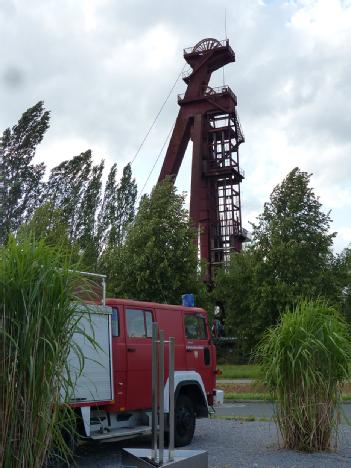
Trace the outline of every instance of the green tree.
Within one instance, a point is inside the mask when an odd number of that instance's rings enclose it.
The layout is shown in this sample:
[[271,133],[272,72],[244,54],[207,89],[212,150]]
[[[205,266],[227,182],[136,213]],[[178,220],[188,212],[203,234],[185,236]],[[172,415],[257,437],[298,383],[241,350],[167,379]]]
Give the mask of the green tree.
[[104,167],[104,162],[93,166],[92,154],[89,150],[69,160],[64,161],[58,166],[52,169],[47,186],[47,199],[54,210],[60,210],[62,221],[69,229],[68,233],[70,242],[74,246],[78,245],[80,252],[80,260],[82,268],[95,271],[100,269],[100,257],[105,248],[115,248],[121,245],[125,237],[127,227],[134,217],[137,189],[130,165],[125,166],[120,182],[117,178],[117,167],[115,163],[110,170],[102,197],[102,178]]
[[[227,269],[219,274],[216,294],[223,298],[228,323],[232,324],[233,332],[245,334],[249,337],[247,346],[252,346],[260,337],[266,328],[276,323],[281,313],[288,307],[295,305],[301,297],[316,297],[323,296],[334,303],[340,302],[340,292],[335,274],[335,263],[331,248],[335,234],[330,232],[331,217],[322,211],[322,206],[310,185],[310,174],[295,168],[287,176],[280,185],[276,186],[271,194],[269,202],[264,205],[263,213],[258,216],[257,224],[253,224],[252,244],[242,258],[238,255],[233,255]],[[248,322],[248,316],[252,322],[252,327]]]
[[44,164],[33,164],[33,160],[37,147],[42,140],[45,133],[49,126],[49,121],[50,117],[49,112],[45,110],[43,101],[39,101],[37,104],[27,110],[22,116],[16,125],[11,128],[6,129],[3,134],[3,138],[4,156],[3,160],[6,192],[4,197],[3,216],[0,238],[0,242],[3,241],[10,232],[15,232],[21,224],[28,219],[39,205],[43,191],[43,185],[42,180],[45,170]]
[[88,185],[89,185],[92,167],[92,155],[90,149],[69,160],[64,161],[54,168],[51,171],[47,186],[48,197],[47,198],[52,204],[55,209],[59,208],[62,212],[64,221],[69,227],[69,236],[71,240],[76,240],[80,238],[84,229],[82,221],[82,214],[83,202]]
[[203,287],[200,278],[196,247],[194,243],[194,232],[190,224],[187,210],[184,207],[184,194],[178,194],[173,184],[169,179],[154,188],[150,196],[146,195],[142,198],[137,215],[127,234],[126,240],[122,247],[109,250],[104,257],[105,267],[109,272],[110,284],[113,294],[140,300],[147,300],[168,303],[180,303],[181,295],[187,292],[201,293]]
[[351,322],[351,246],[344,249],[341,253],[336,259],[336,263],[335,272],[338,277],[339,281],[339,285],[340,295],[342,307],[342,311],[350,324]]
[[120,181],[117,180],[117,166],[115,163],[110,170],[105,187],[102,205],[98,218],[99,222],[98,230],[101,241],[101,248],[111,248],[121,246],[126,236],[126,232],[128,227],[133,220],[135,215],[135,207],[137,192],[137,186],[135,180],[132,176],[132,172],[130,164],[124,167],[122,176]]
[[104,165],[103,160],[97,165],[93,165],[91,151],[88,150],[69,160],[64,161],[58,166],[52,169],[48,182],[47,199],[54,210],[59,210],[62,217],[62,221],[68,228],[68,232],[69,240],[72,245],[78,245],[81,253],[81,264],[84,268],[96,270],[99,251],[98,224],[98,213],[101,203],[101,194],[102,176]]
[[241,360],[239,354],[247,355],[255,344],[262,327],[257,312],[252,306],[252,293],[256,288],[256,277],[255,272],[257,264],[255,253],[250,250],[245,250],[240,253],[234,253],[226,268],[220,269],[216,275],[213,296],[221,306],[222,312],[220,318],[224,325],[226,336],[233,336],[237,338],[236,347],[236,359]]
[[33,239],[42,241],[48,246],[53,247],[57,247],[73,261],[78,261],[79,245],[71,242],[69,236],[69,226],[64,220],[62,210],[53,207],[51,203],[47,202],[38,207],[29,221],[21,225],[18,231],[17,237],[20,242],[29,239]]
[[111,167],[106,181],[102,203],[98,217],[98,236],[101,241],[100,247],[103,249],[103,245],[108,246],[109,244],[111,226],[113,225],[115,218],[116,195],[118,183],[117,182],[117,165],[115,162]]
[[114,221],[111,230],[111,242],[117,243],[117,245],[121,245],[125,239],[128,227],[135,217],[135,206],[137,194],[137,188],[135,180],[132,176],[131,164],[124,167],[123,172],[117,191],[117,201]]
[[99,253],[99,245],[101,241],[98,237],[98,218],[97,214],[101,203],[101,182],[104,165],[102,161],[99,165],[93,166],[91,172],[90,179],[88,183],[84,194],[82,198],[81,207],[81,215],[79,220],[80,228],[80,233],[78,241],[83,253],[82,260],[83,266],[96,272]]
[[258,218],[258,223],[253,225],[253,236],[254,242],[253,249],[258,257],[261,285],[257,299],[256,307],[263,307],[270,311],[272,323],[276,321],[281,311],[288,305],[295,303],[298,297],[316,297],[322,294],[333,301],[337,300],[338,293],[336,284],[333,280],[333,255],[331,249],[335,233],[330,233],[331,216],[322,211],[322,206],[310,185],[310,174],[295,168],[287,176],[281,184],[274,188],[269,202],[265,204],[263,212]]

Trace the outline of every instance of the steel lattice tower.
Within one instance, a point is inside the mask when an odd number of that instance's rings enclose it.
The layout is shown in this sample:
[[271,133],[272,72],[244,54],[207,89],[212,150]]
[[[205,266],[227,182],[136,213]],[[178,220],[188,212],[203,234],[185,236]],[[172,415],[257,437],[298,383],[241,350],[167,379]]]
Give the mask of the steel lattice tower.
[[182,78],[188,86],[185,95],[178,95],[179,112],[159,177],[160,182],[168,175],[176,178],[190,138],[193,143],[190,207],[190,216],[199,234],[200,257],[207,262],[208,268],[205,280],[209,282],[213,280],[216,267],[226,262],[232,251],[240,251],[248,233],[242,227],[240,192],[240,184],[244,177],[239,165],[239,146],[244,140],[236,109],[238,99],[228,85],[213,89],[208,86],[212,72],[235,60],[235,55],[227,40],[222,41],[210,38],[201,41],[193,47],[184,50],[184,58],[191,67]]

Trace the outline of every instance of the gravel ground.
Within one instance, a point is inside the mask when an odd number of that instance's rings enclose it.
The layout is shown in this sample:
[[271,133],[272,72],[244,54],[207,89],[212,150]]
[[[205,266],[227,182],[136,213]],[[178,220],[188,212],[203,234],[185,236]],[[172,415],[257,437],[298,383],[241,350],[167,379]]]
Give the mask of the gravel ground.
[[[316,468],[333,467],[342,468],[351,467],[351,428],[344,426],[340,427],[339,444],[337,452],[328,452],[311,454],[299,453],[288,450],[280,449],[277,442],[277,430],[274,423],[266,422],[241,422],[230,420],[207,419],[197,421],[197,427],[193,442],[188,448],[208,450],[210,468],[234,468],[238,467],[277,468]],[[91,444],[80,447],[77,463],[79,467],[115,468],[122,467],[120,460],[120,448],[125,447],[150,447],[150,438],[98,445]]]

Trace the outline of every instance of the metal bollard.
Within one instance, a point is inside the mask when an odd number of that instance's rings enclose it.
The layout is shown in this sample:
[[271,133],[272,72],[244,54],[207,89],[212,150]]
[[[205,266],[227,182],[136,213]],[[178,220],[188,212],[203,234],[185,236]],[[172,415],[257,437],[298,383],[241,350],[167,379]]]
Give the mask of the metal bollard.
[[163,330],[159,331],[157,323],[153,323],[152,330],[152,439],[151,460],[156,463],[162,466],[164,462],[164,431],[165,427],[164,422],[164,349],[165,343],[169,343],[169,437],[168,462],[174,461],[174,422],[175,418],[174,413],[174,357],[175,355],[174,338],[170,337],[169,341],[165,341],[165,335]]
[[159,350],[159,462],[162,466],[164,459],[164,342],[165,344],[164,337],[164,331],[160,329]]
[[168,461],[174,461],[174,428],[175,419],[174,384],[174,368],[175,348],[175,344],[174,337],[170,337],[169,340],[169,442]]
[[157,367],[158,357],[158,327],[157,323],[153,323],[152,326],[152,460],[156,462],[157,460],[157,438],[158,416],[158,390],[157,392],[158,384],[157,382],[158,378],[158,371]]
[[[152,330],[152,445],[151,449],[129,448],[123,449],[123,467],[147,467],[176,466],[180,468],[203,468],[208,467],[208,455],[206,451],[198,450],[174,450],[174,433],[175,411],[174,392],[175,380],[174,376],[175,344],[174,338],[170,336],[169,341],[165,341],[164,336],[164,331],[160,331],[158,340],[158,327],[157,323],[153,323]],[[164,344],[169,342],[169,441],[168,458],[166,450],[166,460],[164,461],[165,456],[164,443]],[[158,448],[158,433],[159,435],[159,451]]]

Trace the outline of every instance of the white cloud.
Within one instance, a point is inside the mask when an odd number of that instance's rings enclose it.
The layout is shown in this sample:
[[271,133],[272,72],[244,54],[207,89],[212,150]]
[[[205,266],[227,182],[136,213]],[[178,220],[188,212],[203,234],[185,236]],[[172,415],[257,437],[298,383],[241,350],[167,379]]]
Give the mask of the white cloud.
[[[24,110],[42,98],[52,113],[51,127],[37,156],[50,167],[88,148],[93,148],[96,159],[103,157],[110,163],[116,160],[120,168],[132,158],[183,65],[182,49],[205,37],[224,38],[224,9],[227,9],[227,32],[237,57],[237,63],[225,67],[225,79],[238,95],[238,109],[247,140],[241,148],[241,164],[247,175],[242,185],[243,216],[246,223],[259,213],[273,188],[295,165],[313,174],[312,183],[326,210],[332,209],[333,229],[340,232],[335,246],[338,250],[350,243],[350,185],[351,162],[350,153],[351,103],[348,98],[351,93],[351,2],[340,0],[278,0],[274,1],[218,0],[215,4],[209,0],[180,0],[176,2],[137,0],[71,0],[51,1],[0,0],[0,98],[1,104],[0,127],[4,128],[15,123]],[[175,93],[184,91],[185,85],[180,81],[133,167],[140,187],[144,184],[150,169],[178,112]],[[190,162],[187,158],[177,183],[182,190],[189,185]],[[145,189],[148,190],[156,182],[161,160]],[[212,85],[222,84],[222,72],[213,76]]]

